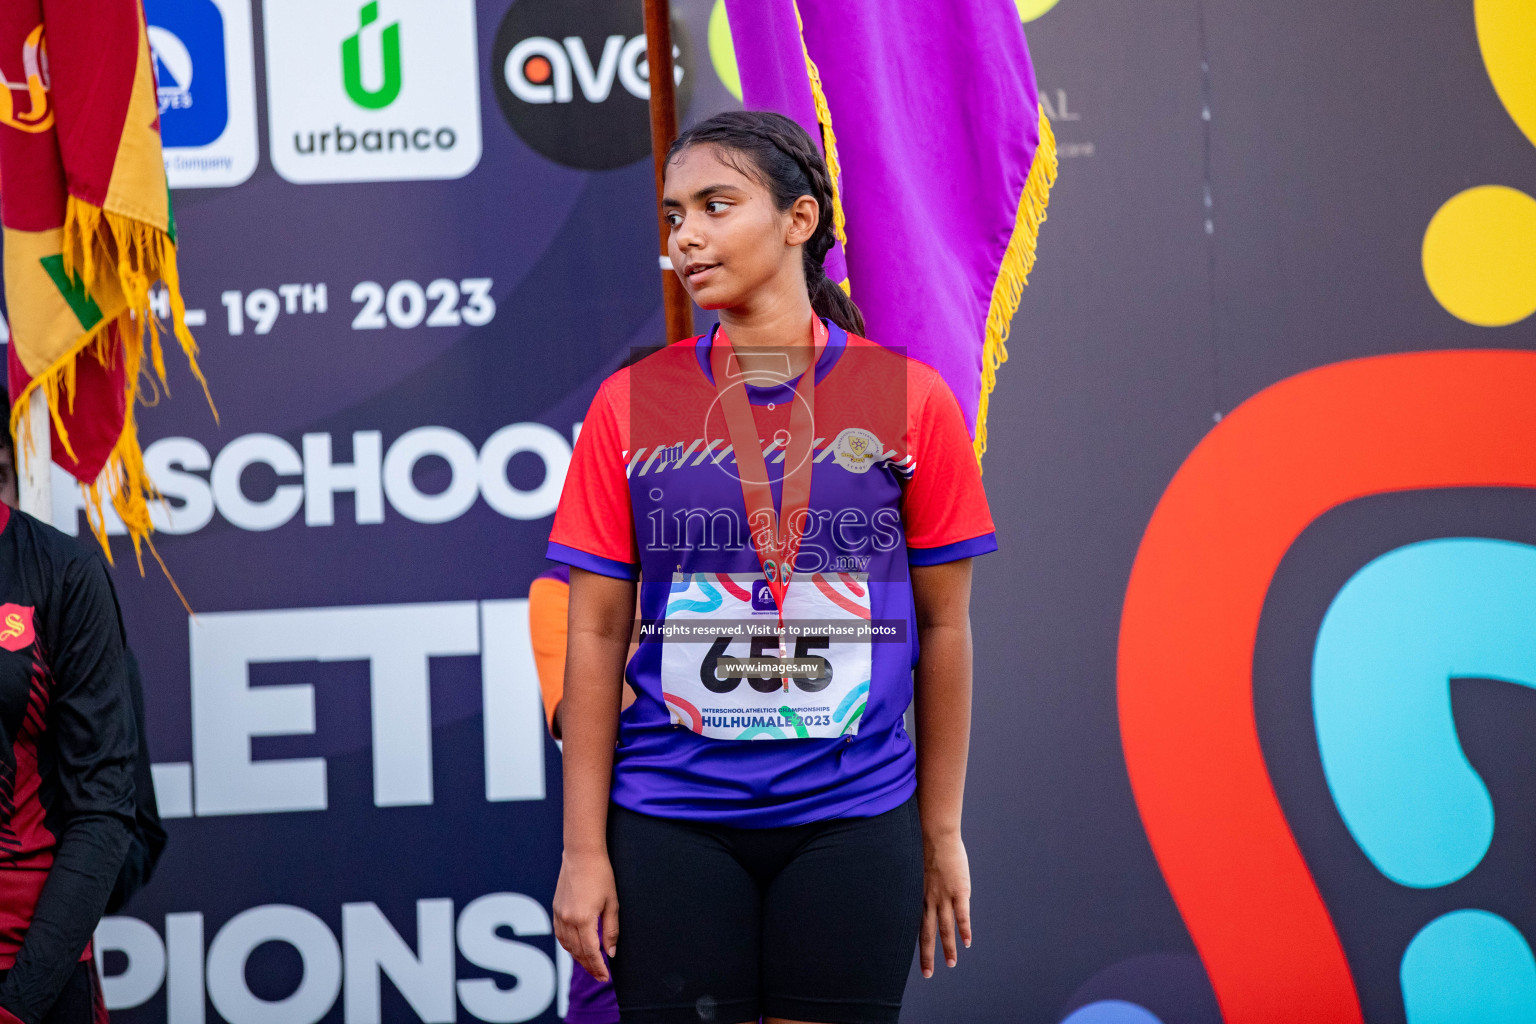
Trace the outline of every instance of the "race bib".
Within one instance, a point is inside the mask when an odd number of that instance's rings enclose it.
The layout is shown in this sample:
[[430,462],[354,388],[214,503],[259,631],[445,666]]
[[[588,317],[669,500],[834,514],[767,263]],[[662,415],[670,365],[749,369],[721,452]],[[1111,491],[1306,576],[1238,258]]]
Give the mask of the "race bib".
[[787,589],[782,634],[777,610],[764,578],[744,574],[678,573],[674,576],[663,622],[655,627],[663,636],[661,688],[673,722],[709,738],[733,740],[827,738],[856,734],[865,709],[871,678],[871,599],[867,574],[820,573],[792,580]]

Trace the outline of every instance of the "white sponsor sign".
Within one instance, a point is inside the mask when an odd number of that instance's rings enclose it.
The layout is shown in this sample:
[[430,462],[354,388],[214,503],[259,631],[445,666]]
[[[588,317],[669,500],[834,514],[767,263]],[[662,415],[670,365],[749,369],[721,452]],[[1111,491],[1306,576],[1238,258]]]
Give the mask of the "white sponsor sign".
[[156,77],[165,167],[170,188],[225,187],[241,184],[253,174],[258,162],[253,39],[250,4],[245,0],[186,0],[178,3],[148,0],[145,5],[148,35]]
[[295,183],[349,182],[461,178],[475,167],[481,154],[480,114],[475,14],[473,0],[358,0],[316,5],[312,0],[264,0],[271,158],[277,173]]

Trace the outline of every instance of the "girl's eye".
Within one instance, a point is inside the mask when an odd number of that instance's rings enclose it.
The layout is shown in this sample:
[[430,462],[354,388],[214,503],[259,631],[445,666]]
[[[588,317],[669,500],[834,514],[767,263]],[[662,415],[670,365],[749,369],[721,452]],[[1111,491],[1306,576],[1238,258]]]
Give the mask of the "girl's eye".
[[729,204],[721,200],[713,200],[706,204],[706,212],[713,213],[721,212],[728,208]]
[[678,226],[682,219],[680,214],[674,213],[669,213],[666,218],[667,223],[674,228]]

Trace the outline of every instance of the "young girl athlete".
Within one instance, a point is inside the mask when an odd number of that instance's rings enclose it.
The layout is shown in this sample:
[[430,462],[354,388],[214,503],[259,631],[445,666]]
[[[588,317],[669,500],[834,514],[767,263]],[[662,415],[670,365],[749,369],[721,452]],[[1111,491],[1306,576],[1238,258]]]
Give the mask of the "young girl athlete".
[[[897,1021],[915,939],[925,977],[933,972],[935,939],[950,966],[970,939],[968,862],[960,830],[971,704],[970,559],[997,547],[968,433],[956,400],[933,369],[861,338],[862,315],[822,269],[833,239],[830,178],[814,143],[794,122],[773,113],[739,112],[717,115],[684,133],[668,152],[664,194],[671,262],[695,302],[721,318],[710,334],[671,345],[604,381],[581,428],[551,536],[549,557],[572,566],[564,705],[565,849],[554,904],[558,940],[599,980],[607,951],[624,1022],[880,1024]],[[620,715],[621,681],[628,679],[638,699]],[[902,724],[915,690],[916,744]],[[632,622],[637,581],[642,623]],[[642,642],[626,660],[633,628]]]

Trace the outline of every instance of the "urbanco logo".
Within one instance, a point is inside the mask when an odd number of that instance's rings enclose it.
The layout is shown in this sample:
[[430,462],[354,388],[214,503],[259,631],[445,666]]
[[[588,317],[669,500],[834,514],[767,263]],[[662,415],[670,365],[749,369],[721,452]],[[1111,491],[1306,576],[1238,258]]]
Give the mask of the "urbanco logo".
[[359,106],[371,110],[381,109],[388,106],[398,98],[401,86],[399,24],[395,22],[383,27],[381,34],[382,85],[375,89],[368,89],[362,82],[361,40],[363,29],[377,20],[378,2],[368,2],[359,11],[359,30],[346,38],[342,44],[344,85],[348,96]]
[[253,42],[250,5],[242,0],[146,0],[145,9],[148,36],[157,83],[158,104],[168,183],[173,188],[234,186],[248,179],[257,165],[257,139]]
[[[650,78],[641,5],[600,0],[517,0],[501,21],[493,47],[492,82],[497,101],[507,122],[531,148],[562,165],[589,170],[613,169],[632,163],[650,154],[649,116]],[[691,93],[692,71],[689,42],[680,24],[673,22],[674,79],[679,113],[686,111]]]
[[473,0],[347,0],[319,5],[308,0],[264,0],[271,157],[278,174],[295,183],[348,182],[460,178],[475,167],[481,154],[477,44]]

